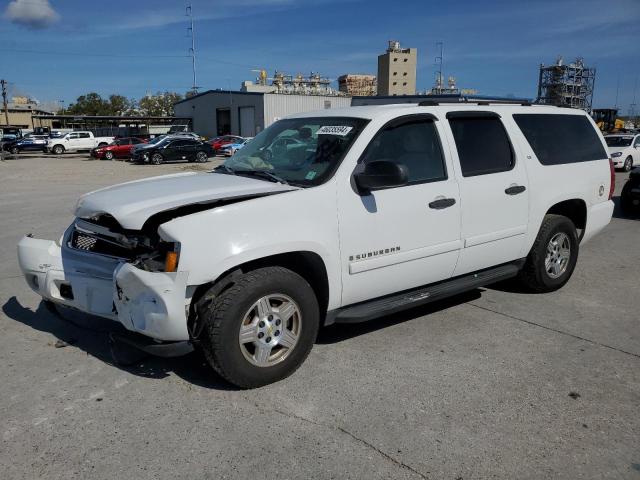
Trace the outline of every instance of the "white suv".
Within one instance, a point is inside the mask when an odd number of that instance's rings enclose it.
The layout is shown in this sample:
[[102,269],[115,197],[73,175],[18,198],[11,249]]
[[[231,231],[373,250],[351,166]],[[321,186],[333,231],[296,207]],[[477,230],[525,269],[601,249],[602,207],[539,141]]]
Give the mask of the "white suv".
[[640,165],[640,134],[617,134],[604,136],[607,144],[609,153],[615,167],[623,169],[625,172],[629,172],[635,165]]
[[[121,322],[127,329],[150,337],[150,346],[138,341],[138,347],[167,355],[195,347],[202,349],[212,367],[229,382],[248,389],[290,376],[308,355],[320,326],[338,322],[360,322],[513,277],[539,293],[558,289],[569,280],[577,261],[579,247],[604,228],[612,219],[614,175],[604,140],[591,118],[582,111],[545,106],[477,104],[424,104],[357,107],[302,114],[276,122],[211,173],[189,172],[135,181],[85,194],[77,203],[76,218],[58,243],[25,236],[18,245],[19,263],[29,285],[46,300]],[[287,149],[270,148],[282,138],[299,139]]]

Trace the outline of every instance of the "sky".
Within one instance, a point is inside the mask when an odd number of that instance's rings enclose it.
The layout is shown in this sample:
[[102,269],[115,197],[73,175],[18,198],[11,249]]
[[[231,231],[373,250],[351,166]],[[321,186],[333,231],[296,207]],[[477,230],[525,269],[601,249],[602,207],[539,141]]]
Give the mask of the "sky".
[[69,105],[80,95],[94,90],[104,96],[114,93],[136,98],[159,91],[187,92],[193,83],[185,7],[191,2],[194,16],[197,59],[197,83],[200,89],[239,89],[242,80],[255,80],[257,69],[265,68],[271,75],[276,69],[290,74],[316,72],[335,80],[344,73],[377,73],[377,55],[384,53],[389,39],[399,40],[403,47],[418,48],[417,86],[420,91],[432,87],[435,75],[436,42],[444,42],[444,75],[455,75],[459,87],[477,89],[479,94],[536,98],[539,63],[552,64],[560,54],[568,63],[579,56],[597,70],[593,107],[613,107],[616,101],[623,114],[627,114],[635,94],[640,104],[640,0],[457,0],[453,2],[425,0],[406,1],[354,0],[105,0],[16,0],[0,2],[0,76],[10,82],[10,92],[29,95],[42,101]]

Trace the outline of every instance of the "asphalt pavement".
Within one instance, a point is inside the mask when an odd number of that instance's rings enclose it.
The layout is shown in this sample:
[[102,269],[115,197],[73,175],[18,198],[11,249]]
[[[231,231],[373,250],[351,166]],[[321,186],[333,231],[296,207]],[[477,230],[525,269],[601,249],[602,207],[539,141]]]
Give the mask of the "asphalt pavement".
[[[480,289],[449,300],[363,324],[330,326],[322,331],[309,358],[293,376],[276,384],[250,391],[238,391],[215,375],[196,353],[175,360],[148,357],[110,345],[107,337],[118,325],[79,313],[65,312],[62,319],[46,310],[21,277],[16,258],[16,245],[21,236],[31,232],[41,238],[58,238],[72,219],[73,204],[82,193],[119,182],[188,169],[207,169],[215,164],[132,165],[125,162],[91,160],[85,155],[48,156],[25,154],[0,161],[0,478],[5,479],[166,479],[476,479],[493,478],[640,479],[640,220],[624,218],[617,208],[611,226],[582,248],[573,279],[560,291],[542,295],[525,294],[504,285]],[[617,173],[617,196],[628,175]]]

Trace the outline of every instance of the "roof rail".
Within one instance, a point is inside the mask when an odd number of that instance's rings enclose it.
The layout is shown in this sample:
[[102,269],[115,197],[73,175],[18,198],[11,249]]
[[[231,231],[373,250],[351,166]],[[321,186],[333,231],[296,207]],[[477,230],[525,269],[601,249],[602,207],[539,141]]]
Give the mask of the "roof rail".
[[418,103],[419,106],[437,106],[445,104],[472,104],[485,106],[492,105],[509,105],[532,106],[532,102],[517,100],[512,101],[500,100],[469,100],[465,99],[460,101],[446,101],[426,100]]

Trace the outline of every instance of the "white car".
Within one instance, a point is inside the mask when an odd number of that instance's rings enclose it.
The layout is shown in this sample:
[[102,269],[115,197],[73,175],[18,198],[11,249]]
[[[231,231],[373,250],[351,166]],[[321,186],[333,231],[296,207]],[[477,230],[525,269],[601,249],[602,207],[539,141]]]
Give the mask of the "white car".
[[607,144],[610,156],[616,168],[620,168],[627,172],[631,170],[634,165],[640,165],[640,134],[617,134],[604,136]]
[[54,138],[50,138],[47,143],[47,151],[59,155],[66,152],[73,152],[85,150],[89,151],[95,148],[108,145],[114,141],[115,137],[95,137],[91,131],[75,131],[67,133],[62,136]]
[[[603,138],[592,119],[581,110],[529,105],[429,103],[357,107],[300,114],[274,123],[214,171],[181,173],[130,182],[84,194],[77,203],[74,220],[58,242],[25,236],[18,244],[18,259],[27,284],[45,300],[120,322],[129,330],[151,338],[148,343],[127,339],[149,352],[178,355],[194,347],[201,349],[213,369],[230,382],[246,389],[283,379],[297,369],[311,351],[319,328],[332,323],[365,321],[502,280],[516,279],[532,291],[549,292],[562,287],[572,275],[580,247],[611,222],[614,175]],[[267,146],[303,131],[314,148],[281,149],[265,159]]]

